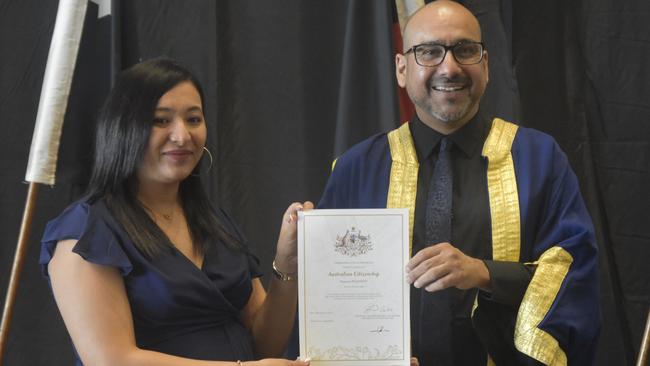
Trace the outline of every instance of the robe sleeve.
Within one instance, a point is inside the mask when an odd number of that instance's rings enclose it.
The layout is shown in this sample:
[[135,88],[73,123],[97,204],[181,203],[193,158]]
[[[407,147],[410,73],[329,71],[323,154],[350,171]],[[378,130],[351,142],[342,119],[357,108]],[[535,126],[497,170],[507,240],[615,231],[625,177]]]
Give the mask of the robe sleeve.
[[592,223],[580,193],[577,180],[563,152],[554,142],[552,150],[551,187],[542,208],[541,221],[536,234],[534,249],[537,267],[519,308],[515,326],[514,340],[516,348],[523,353],[543,363],[550,365],[585,365],[593,363],[600,326],[598,263],[598,255]]

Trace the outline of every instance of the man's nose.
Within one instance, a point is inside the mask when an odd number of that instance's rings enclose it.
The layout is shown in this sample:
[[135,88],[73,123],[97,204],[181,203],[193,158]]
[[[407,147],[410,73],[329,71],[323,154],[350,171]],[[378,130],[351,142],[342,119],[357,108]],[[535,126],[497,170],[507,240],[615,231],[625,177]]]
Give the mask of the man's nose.
[[454,75],[462,72],[462,68],[460,64],[456,60],[451,50],[448,50],[445,55],[441,63],[437,67],[437,73],[441,75]]

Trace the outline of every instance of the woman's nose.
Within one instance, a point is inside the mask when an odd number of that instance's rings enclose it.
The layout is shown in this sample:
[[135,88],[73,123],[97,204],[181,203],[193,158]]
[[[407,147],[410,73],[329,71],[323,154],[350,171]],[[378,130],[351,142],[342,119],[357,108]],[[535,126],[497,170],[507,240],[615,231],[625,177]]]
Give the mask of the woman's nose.
[[187,127],[182,118],[176,117],[172,123],[170,134],[170,140],[175,143],[181,146],[187,141],[189,140],[190,136],[189,131]]

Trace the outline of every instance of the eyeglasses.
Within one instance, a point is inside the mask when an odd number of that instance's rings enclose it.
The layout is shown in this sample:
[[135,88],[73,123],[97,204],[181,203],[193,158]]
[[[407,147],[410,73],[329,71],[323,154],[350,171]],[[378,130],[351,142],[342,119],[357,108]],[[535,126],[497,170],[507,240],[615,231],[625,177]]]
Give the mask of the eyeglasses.
[[449,50],[458,64],[465,65],[470,65],[480,63],[484,54],[484,45],[480,42],[460,42],[450,46],[434,43],[421,44],[413,46],[404,53],[404,55],[413,52],[416,63],[422,66],[429,67],[440,65],[443,61]]

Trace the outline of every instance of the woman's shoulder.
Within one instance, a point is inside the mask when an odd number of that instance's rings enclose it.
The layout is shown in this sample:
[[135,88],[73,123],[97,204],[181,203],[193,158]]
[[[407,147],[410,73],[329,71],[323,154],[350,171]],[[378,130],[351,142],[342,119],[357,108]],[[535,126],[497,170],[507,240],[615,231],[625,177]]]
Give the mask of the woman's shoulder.
[[[57,237],[61,235],[66,236],[71,234],[61,234],[65,231],[72,231],[76,228],[85,226],[90,209],[91,203],[85,197],[70,204],[57,216],[47,222],[42,240],[48,239],[53,236]],[[73,237],[67,238],[72,240]]]
[[81,235],[90,223],[105,222],[110,216],[103,199],[93,200],[88,197],[84,197],[74,202],[67,207],[56,217],[48,222],[46,226],[42,241],[51,240],[79,239]]
[[66,207],[61,214],[47,223],[41,242],[41,250],[39,263],[45,267],[43,273],[47,276],[46,267],[53,255],[57,244],[64,240],[77,240],[73,251],[92,262],[100,264],[112,264],[121,268],[124,274],[130,271],[130,263],[119,246],[114,244],[123,242],[121,235],[122,231],[116,223],[107,207],[104,199],[92,199],[85,197]]

